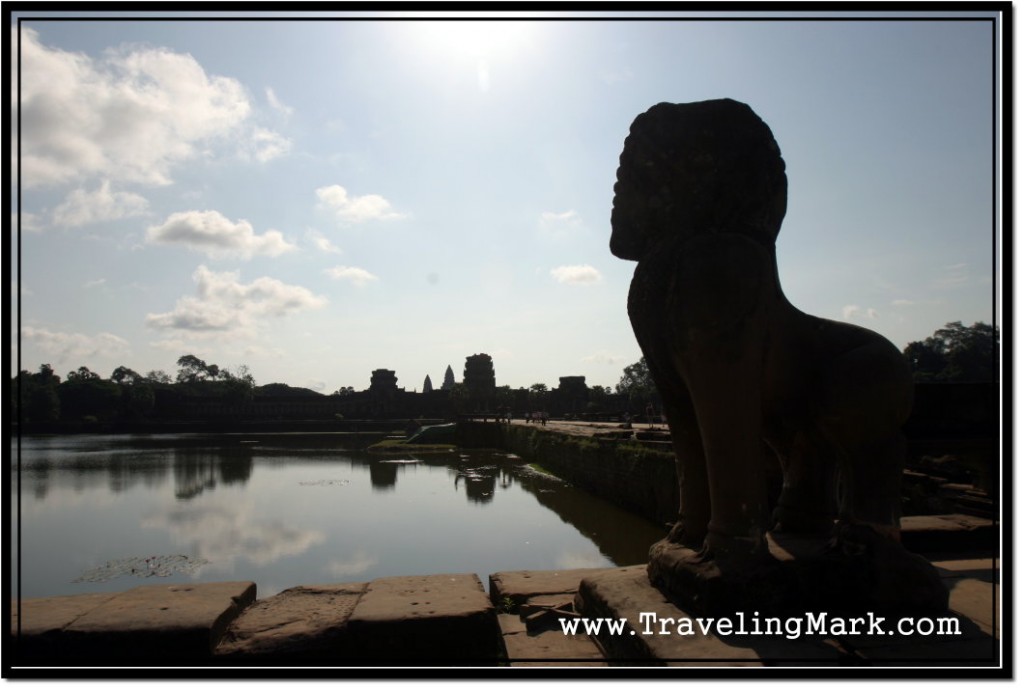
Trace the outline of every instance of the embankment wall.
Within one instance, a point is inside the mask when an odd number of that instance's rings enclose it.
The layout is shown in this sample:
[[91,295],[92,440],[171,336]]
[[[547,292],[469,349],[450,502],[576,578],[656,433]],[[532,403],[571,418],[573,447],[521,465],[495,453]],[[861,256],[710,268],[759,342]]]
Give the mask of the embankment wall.
[[660,524],[674,524],[678,511],[678,493],[673,452],[651,448],[635,443],[574,436],[550,430],[540,425],[508,425],[491,423],[459,422],[459,446],[468,448],[479,447],[501,448],[512,452],[582,489]]

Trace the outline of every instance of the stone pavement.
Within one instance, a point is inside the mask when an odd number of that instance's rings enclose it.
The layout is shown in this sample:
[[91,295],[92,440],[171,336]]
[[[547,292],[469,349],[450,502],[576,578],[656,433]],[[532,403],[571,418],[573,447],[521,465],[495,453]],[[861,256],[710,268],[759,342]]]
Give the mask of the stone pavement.
[[[577,667],[620,666],[859,666],[962,667],[995,666],[1000,629],[996,614],[999,595],[998,562],[989,557],[963,555],[932,560],[950,591],[950,616],[961,632],[955,636],[868,635],[852,630],[788,638],[784,635],[740,635],[716,629],[703,633],[693,619],[648,584],[645,565],[618,568],[492,573],[489,598],[475,574],[454,574],[385,578],[363,583],[299,586],[258,601],[254,583],[238,582],[139,587],[124,592],[32,599],[12,604],[12,634],[16,635],[12,670],[27,667],[95,666],[342,667],[446,666]],[[619,633],[609,632],[605,620],[625,622]],[[694,635],[678,631],[683,619],[690,620]],[[600,619],[601,630],[585,630]],[[575,633],[564,631],[563,625],[576,626]],[[663,627],[653,619],[674,621]]]
[[16,659],[39,665],[86,665],[193,664],[207,659],[233,620],[256,599],[256,585],[250,582],[222,582],[201,584],[180,584],[165,586],[143,586],[119,593],[83,595],[23,600],[19,611],[17,602],[12,602],[12,632],[15,636]]

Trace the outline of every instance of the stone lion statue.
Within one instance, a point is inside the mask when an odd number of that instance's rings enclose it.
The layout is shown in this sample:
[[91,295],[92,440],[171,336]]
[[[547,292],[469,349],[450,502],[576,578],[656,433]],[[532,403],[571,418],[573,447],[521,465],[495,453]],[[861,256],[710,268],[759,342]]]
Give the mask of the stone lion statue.
[[[911,411],[913,386],[908,365],[896,346],[870,330],[805,314],[788,302],[779,279],[775,244],[788,203],[785,164],[770,129],[747,105],[728,99],[685,104],[658,104],[636,118],[621,153],[611,220],[611,252],[637,263],[628,298],[628,311],[635,334],[663,400],[676,452],[680,500],[679,518],[666,541],[693,548],[712,560],[740,562],[765,551],[765,531],[818,535],[853,530],[899,540],[900,487],[905,450],[901,427]],[[781,462],[783,482],[779,498],[768,497],[764,460],[767,447]]]

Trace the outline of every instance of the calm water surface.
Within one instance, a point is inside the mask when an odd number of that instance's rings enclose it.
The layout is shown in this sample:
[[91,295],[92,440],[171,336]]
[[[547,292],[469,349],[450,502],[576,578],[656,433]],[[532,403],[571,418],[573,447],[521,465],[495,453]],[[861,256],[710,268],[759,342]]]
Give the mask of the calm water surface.
[[663,535],[663,529],[530,468],[519,458],[504,452],[480,451],[383,457],[340,448],[322,438],[313,443],[292,435],[235,436],[169,435],[22,437],[20,478],[16,462],[11,464],[13,584],[20,574],[23,598],[125,589],[139,585],[196,581],[253,580],[261,598],[296,585],[361,581],[386,576],[459,572],[478,572],[486,588],[488,574],[503,570],[596,567],[645,563],[649,546]]

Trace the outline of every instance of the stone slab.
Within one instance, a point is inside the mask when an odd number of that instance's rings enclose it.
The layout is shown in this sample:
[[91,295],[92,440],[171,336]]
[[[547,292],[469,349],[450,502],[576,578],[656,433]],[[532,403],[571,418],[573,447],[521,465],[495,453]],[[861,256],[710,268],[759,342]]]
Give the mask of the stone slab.
[[[951,618],[956,622],[943,622],[937,619],[927,622],[928,629],[923,633],[902,634],[897,627],[899,622],[888,620],[883,628],[894,633],[883,636],[863,636],[843,638],[843,645],[859,658],[872,665],[943,666],[998,666],[998,639],[993,634],[993,614],[992,607],[995,585],[972,579],[962,579],[952,583],[949,612],[942,619]],[[950,634],[941,634],[943,626],[949,627]]]
[[495,609],[489,600],[478,577],[474,574],[441,574],[437,575],[385,578],[371,581],[347,623],[352,636],[352,655],[368,664],[496,665],[501,648],[500,634]]
[[517,605],[521,605],[529,599],[541,595],[575,594],[582,579],[587,576],[599,573],[606,569],[597,568],[581,568],[583,569],[524,571],[507,571],[489,575],[491,601],[499,608],[507,597]]
[[207,660],[229,624],[241,611],[255,600],[256,586],[251,582],[223,582],[215,583],[142,586],[120,593],[80,616],[60,633],[60,643],[70,658],[86,658],[90,664],[107,664],[113,661],[132,664],[148,664],[154,657],[165,663],[169,662]]
[[14,655],[15,665],[26,664],[46,664],[50,660],[59,659],[64,651],[61,641],[62,632],[79,618],[115,597],[118,593],[91,593],[80,595],[25,599],[21,600],[19,617],[19,602],[15,599],[11,604],[11,631],[14,643]]
[[[508,663],[513,667],[552,667],[607,666],[603,652],[588,636],[582,634],[564,635],[555,623],[556,629],[532,631],[520,615],[510,614],[499,614],[498,618]],[[529,601],[535,609],[564,603],[565,593],[554,596],[540,596]]]
[[769,552],[743,568],[722,569],[719,561],[707,559],[699,552],[664,539],[652,545],[647,570],[651,583],[669,595],[682,610],[700,615],[727,616],[738,611],[759,611],[766,615],[787,617],[807,612],[825,612],[855,616],[868,611],[942,613],[948,609],[948,587],[928,560],[863,527],[845,538],[846,549],[830,548],[829,539],[787,535],[768,534]]
[[560,631],[547,630],[531,634],[524,631],[505,634],[503,639],[509,664],[513,667],[602,667],[607,666],[603,653],[589,637],[581,634],[565,635]]
[[59,632],[66,628],[83,615],[115,597],[118,593],[92,593],[80,595],[25,599],[21,601],[20,614],[17,600],[13,600],[11,604],[12,619],[11,624],[11,634],[27,639]]
[[954,581],[950,588],[950,610],[963,615],[969,619],[982,631],[990,637],[999,637],[998,623],[995,619],[996,613],[994,605],[998,603],[1000,585],[971,578],[965,578]]
[[348,629],[348,621],[359,600],[368,587],[368,583],[352,583],[295,587],[258,601],[244,611],[230,626],[214,652],[218,658],[228,662],[243,664],[295,664],[303,662],[323,661],[328,663],[345,658],[349,651],[351,639]]
[[497,614],[499,626],[502,636],[506,636],[521,633],[526,633],[527,629],[525,624],[519,616],[514,614],[503,614]]
[[993,549],[996,545],[997,535],[993,521],[989,519],[962,514],[947,514],[930,516],[906,516],[901,519],[901,542],[907,550],[918,553],[965,551],[979,549]]
[[991,583],[999,583],[1000,560],[992,558],[983,558],[981,559],[966,559],[938,560],[932,562],[942,578],[971,578]]
[[[611,664],[686,666],[760,666],[771,663],[794,665],[837,665],[843,655],[833,640],[805,637],[789,641],[783,637],[704,634],[694,617],[681,610],[649,583],[645,565],[609,570],[583,579],[576,600],[576,609],[582,617],[625,619],[627,624],[620,635],[611,635],[605,629],[597,637]],[[653,613],[660,619],[673,620],[664,634],[660,625],[641,622],[641,613]],[[679,624],[685,619],[692,623],[692,633],[679,634]]]

